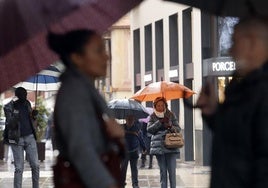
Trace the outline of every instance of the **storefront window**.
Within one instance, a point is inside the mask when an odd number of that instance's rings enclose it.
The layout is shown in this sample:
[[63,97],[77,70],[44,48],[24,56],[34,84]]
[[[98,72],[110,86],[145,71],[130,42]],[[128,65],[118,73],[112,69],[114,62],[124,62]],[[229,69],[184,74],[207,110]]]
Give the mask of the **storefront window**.
[[218,77],[218,92],[219,102],[222,103],[224,102],[225,98],[225,89],[228,84],[229,84],[232,79],[232,77]]
[[238,23],[239,19],[238,18],[230,17],[218,17],[218,33],[219,43],[218,47],[219,51],[219,56],[229,56],[229,50],[232,44],[232,36],[234,28],[234,26]]

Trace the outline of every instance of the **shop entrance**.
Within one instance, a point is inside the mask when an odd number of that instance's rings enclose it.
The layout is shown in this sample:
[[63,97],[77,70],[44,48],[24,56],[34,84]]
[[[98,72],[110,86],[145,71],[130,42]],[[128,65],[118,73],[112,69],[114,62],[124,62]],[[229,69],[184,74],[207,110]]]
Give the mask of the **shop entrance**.
[[[206,122],[204,120],[203,122],[204,125],[203,130],[203,165],[206,166],[210,166],[211,164],[211,158],[212,140],[212,133],[210,129],[206,126]],[[212,82],[214,85],[215,90],[219,103],[223,103],[225,99],[225,90],[228,85],[232,79],[232,77],[228,76],[217,76],[219,77],[214,77],[212,78]]]

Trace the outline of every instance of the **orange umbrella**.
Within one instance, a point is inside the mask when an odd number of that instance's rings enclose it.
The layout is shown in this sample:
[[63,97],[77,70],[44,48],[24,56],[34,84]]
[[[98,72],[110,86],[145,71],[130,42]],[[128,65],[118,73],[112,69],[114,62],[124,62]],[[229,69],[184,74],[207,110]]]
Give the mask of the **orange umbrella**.
[[192,96],[195,92],[184,86],[180,84],[172,82],[160,81],[162,82],[156,82],[152,83],[135,93],[133,97],[130,98],[135,99],[139,101],[153,101],[158,97],[163,97],[167,99],[165,100],[169,100],[183,98],[188,98]]

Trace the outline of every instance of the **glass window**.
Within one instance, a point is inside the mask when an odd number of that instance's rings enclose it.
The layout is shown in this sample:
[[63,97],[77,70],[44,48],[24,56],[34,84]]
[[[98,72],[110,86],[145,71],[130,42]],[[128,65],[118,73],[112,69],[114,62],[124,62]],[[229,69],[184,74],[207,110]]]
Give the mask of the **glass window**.
[[218,32],[219,46],[218,44],[219,54],[221,56],[228,56],[229,54],[229,50],[232,44],[232,36],[234,28],[234,26],[238,23],[239,19],[238,18],[230,17],[218,17]]
[[219,102],[222,103],[224,102],[225,98],[225,89],[228,84],[229,84],[232,79],[232,77],[218,77],[218,94]]

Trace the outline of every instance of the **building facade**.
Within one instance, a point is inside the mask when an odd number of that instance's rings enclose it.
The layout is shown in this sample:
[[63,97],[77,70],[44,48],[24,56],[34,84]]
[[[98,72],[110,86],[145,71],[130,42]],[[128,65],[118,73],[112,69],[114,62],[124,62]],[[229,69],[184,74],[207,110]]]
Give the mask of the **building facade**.
[[[135,92],[150,83],[163,80],[176,82],[186,86],[197,93],[188,102],[195,104],[202,86],[208,80],[212,80],[216,86],[220,101],[224,101],[224,88],[231,78],[230,75],[235,69],[235,64],[228,55],[228,50],[230,43],[230,32],[236,20],[229,21],[206,14],[197,9],[183,5],[159,0],[146,0],[131,12],[131,43],[133,48],[132,53],[133,75],[134,84],[133,91]],[[169,102],[169,106],[174,113],[178,116],[180,125],[183,130],[185,141],[185,147],[181,149],[181,158],[186,161],[194,161],[198,164],[205,165],[210,165],[211,137],[211,133],[205,125],[202,118],[199,110],[186,107],[182,100],[173,100]],[[153,103],[146,103],[150,107]]]
[[107,33],[104,34],[105,43],[107,51],[110,57],[108,64],[106,77],[102,79],[96,81],[96,84],[100,91],[105,97],[107,101],[114,99],[119,99],[130,98],[133,92],[132,91],[133,79],[131,68],[132,68],[131,64],[130,53],[130,25],[129,14],[127,14],[112,26]]

